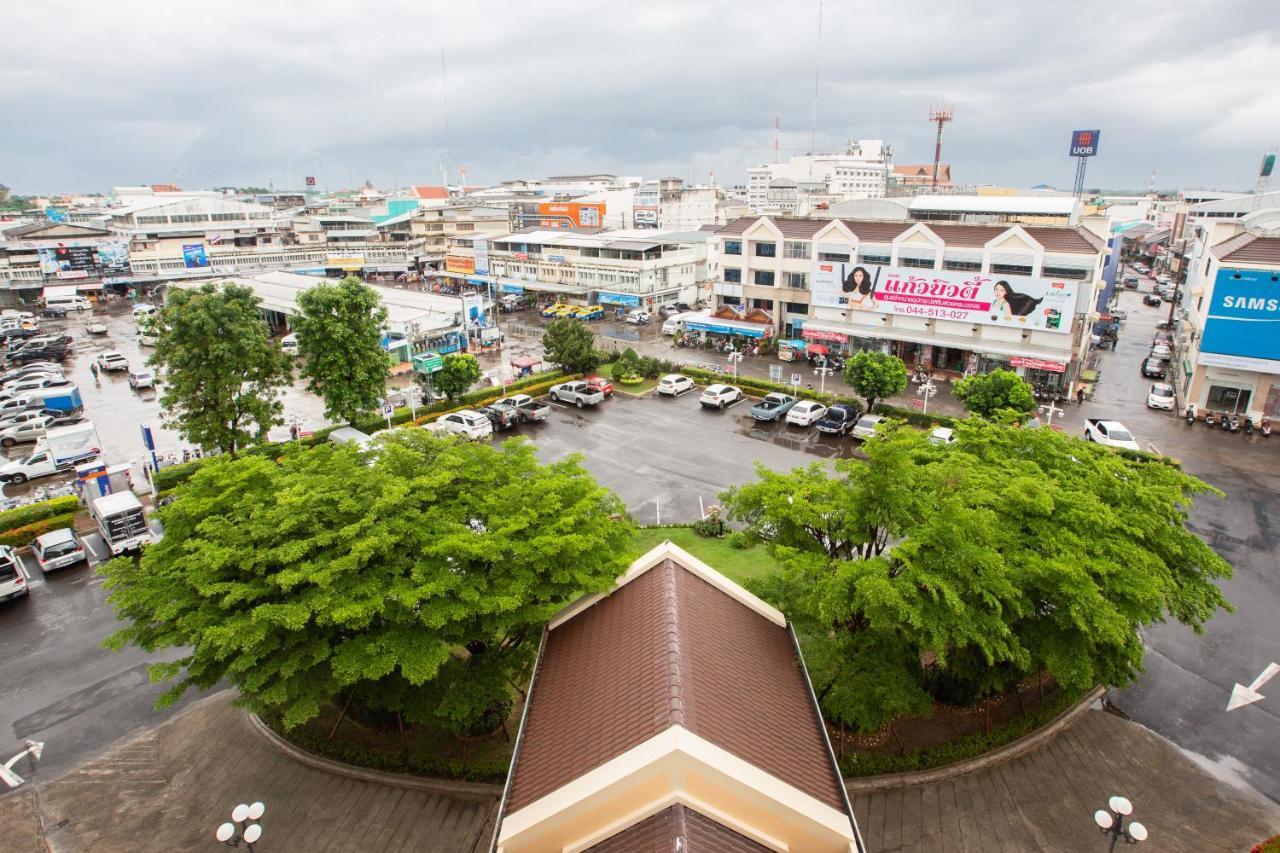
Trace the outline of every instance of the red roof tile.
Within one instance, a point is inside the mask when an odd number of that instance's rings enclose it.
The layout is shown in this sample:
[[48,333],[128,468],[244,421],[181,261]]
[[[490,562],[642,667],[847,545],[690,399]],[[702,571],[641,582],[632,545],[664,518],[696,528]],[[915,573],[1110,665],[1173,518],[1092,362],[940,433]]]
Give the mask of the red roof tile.
[[681,804],[678,803],[631,826],[588,849],[588,853],[647,853],[679,851],[692,853],[767,853],[768,848]]
[[841,784],[832,767],[824,735],[788,631],[672,561],[666,560],[548,632],[523,728],[521,747],[511,777],[506,812],[511,813],[677,724],[843,813],[846,808]]
[[410,188],[415,196],[420,199],[440,199],[447,200],[449,197],[448,189],[443,186],[419,186],[415,185]]
[[1224,262],[1280,265],[1280,238],[1270,237],[1260,237],[1252,234],[1244,233],[1215,245],[1213,249],[1214,255]]

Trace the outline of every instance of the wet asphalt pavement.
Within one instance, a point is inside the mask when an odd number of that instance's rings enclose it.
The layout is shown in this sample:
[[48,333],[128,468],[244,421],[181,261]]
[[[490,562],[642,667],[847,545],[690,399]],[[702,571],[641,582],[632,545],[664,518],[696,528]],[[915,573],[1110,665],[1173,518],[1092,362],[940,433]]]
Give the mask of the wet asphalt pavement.
[[[1236,567],[1236,577],[1224,585],[1238,612],[1213,618],[1202,637],[1178,625],[1159,625],[1148,632],[1147,672],[1134,687],[1114,693],[1114,701],[1123,712],[1222,769],[1236,772],[1272,799],[1280,800],[1280,679],[1264,701],[1229,713],[1225,709],[1233,682],[1247,683],[1280,655],[1280,579],[1270,513],[1280,460],[1280,436],[1230,434],[1144,407],[1148,381],[1138,373],[1156,325],[1169,311],[1140,305],[1140,295],[1128,290],[1119,301],[1130,312],[1116,350],[1099,354],[1101,376],[1094,399],[1054,417],[1070,434],[1081,435],[1085,416],[1123,420],[1142,444],[1181,459],[1187,470],[1227,492],[1226,498],[1201,498],[1191,512],[1191,526]],[[116,739],[167,716],[150,708],[163,687],[146,683],[144,662],[155,659],[133,649],[114,654],[99,650],[98,643],[114,629],[114,619],[98,580],[86,566],[75,566],[43,579],[34,568],[31,597],[0,607],[0,761],[17,752],[26,737],[47,741],[44,762],[34,778],[45,779],[78,765]],[[695,391],[680,397],[615,398],[593,411],[555,405],[551,423],[524,426],[515,431],[534,440],[546,461],[579,452],[600,483],[618,492],[641,523],[692,521],[727,485],[752,481],[756,461],[779,470],[856,453],[854,441],[779,424],[756,424],[745,401],[724,412],[700,410]],[[77,379],[112,461],[141,458],[138,421],[159,425],[154,394],[134,395],[119,374],[95,389],[88,365],[93,353],[120,348],[131,360],[142,359],[126,304],[110,317],[111,341],[88,339],[80,330],[69,373]],[[320,423],[320,402],[302,393],[291,393],[285,408],[309,426]],[[161,446],[181,448],[178,438],[162,431]],[[74,316],[65,325],[83,327]]]

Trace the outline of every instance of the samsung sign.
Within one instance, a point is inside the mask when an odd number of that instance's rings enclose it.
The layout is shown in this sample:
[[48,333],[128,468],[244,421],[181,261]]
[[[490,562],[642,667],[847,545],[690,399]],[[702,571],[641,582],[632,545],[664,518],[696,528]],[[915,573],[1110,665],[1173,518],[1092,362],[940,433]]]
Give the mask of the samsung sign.
[[1234,367],[1280,374],[1280,274],[1274,271],[1222,269],[1217,274],[1200,349],[1200,363],[1213,366]]
[[1070,150],[1070,157],[1089,157],[1097,155],[1097,148],[1101,130],[1094,129],[1092,130],[1075,130],[1072,134]]

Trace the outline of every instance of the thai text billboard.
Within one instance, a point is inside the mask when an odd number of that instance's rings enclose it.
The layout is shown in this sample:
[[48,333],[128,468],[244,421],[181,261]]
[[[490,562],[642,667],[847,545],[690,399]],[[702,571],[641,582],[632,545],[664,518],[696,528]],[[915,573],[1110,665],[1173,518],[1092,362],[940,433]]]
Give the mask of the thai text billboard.
[[606,207],[604,203],[554,202],[539,203],[540,226],[550,228],[598,228],[602,226]]
[[465,274],[472,274],[476,273],[474,259],[469,257],[448,255],[445,259],[445,269],[450,272]]
[[1077,282],[1011,275],[904,268],[861,263],[820,262],[815,264],[812,280],[812,301],[815,306],[875,312],[1060,333],[1070,333],[1074,316]]

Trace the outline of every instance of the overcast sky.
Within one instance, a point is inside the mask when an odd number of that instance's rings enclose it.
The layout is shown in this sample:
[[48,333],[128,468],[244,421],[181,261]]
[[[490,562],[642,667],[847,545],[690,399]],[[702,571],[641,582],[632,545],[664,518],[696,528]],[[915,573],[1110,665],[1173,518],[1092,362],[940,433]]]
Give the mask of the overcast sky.
[[781,117],[783,157],[809,150],[816,58],[821,57],[816,147],[838,151],[849,137],[882,138],[892,145],[897,163],[932,162],[933,134],[928,108],[944,100],[955,106],[955,120],[945,131],[943,157],[958,182],[1023,186],[1045,183],[1069,187],[1075,171],[1067,148],[1072,128],[1101,128],[1100,151],[1089,167],[1089,186],[1145,188],[1154,168],[1158,187],[1251,188],[1262,152],[1280,142],[1280,4],[1274,0],[1055,2],[825,0],[820,52],[817,1],[693,0],[630,2],[461,3],[243,0],[91,3],[56,1],[12,4],[5,10],[5,48],[0,54],[0,181],[21,193],[104,191],[117,184],[175,182],[186,188],[249,184],[297,187],[311,174],[333,190],[369,179],[381,187],[440,182],[441,164],[466,165],[468,184],[587,171],[659,177],[741,183],[748,165],[773,160],[774,116]]

